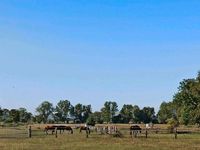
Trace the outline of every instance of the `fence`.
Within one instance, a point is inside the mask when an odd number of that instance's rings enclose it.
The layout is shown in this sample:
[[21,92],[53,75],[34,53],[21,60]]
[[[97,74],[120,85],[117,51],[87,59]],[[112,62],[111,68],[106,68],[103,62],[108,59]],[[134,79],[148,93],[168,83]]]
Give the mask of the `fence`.
[[25,128],[15,127],[1,127],[0,130],[0,138],[27,138],[27,134],[26,130],[23,129]]
[[[200,134],[200,128],[176,128],[173,132],[173,133],[168,129],[155,128],[151,129],[147,129],[143,128],[141,131],[141,133],[137,131],[136,132],[132,131],[132,136],[128,127],[124,128],[120,128],[114,132],[108,132],[104,130],[97,130],[97,128],[95,128],[91,129],[91,134],[89,134],[88,130],[85,131],[81,134],[79,133],[79,129],[75,129],[75,127],[73,127],[74,132],[75,136],[80,136],[80,135],[84,136],[87,138],[91,138],[95,136],[100,136],[104,135],[105,136],[110,135],[114,137],[136,138],[149,138],[160,137],[158,136],[163,134],[167,135],[171,135],[172,138],[179,138],[179,135],[198,134]],[[53,135],[46,135],[44,131],[44,127],[34,127],[34,124],[33,127],[31,126],[8,127],[0,127],[0,139],[7,138],[7,139],[12,138],[30,138],[35,137],[33,138],[42,137],[55,136],[55,138],[59,137],[59,132],[57,132],[57,127]]]

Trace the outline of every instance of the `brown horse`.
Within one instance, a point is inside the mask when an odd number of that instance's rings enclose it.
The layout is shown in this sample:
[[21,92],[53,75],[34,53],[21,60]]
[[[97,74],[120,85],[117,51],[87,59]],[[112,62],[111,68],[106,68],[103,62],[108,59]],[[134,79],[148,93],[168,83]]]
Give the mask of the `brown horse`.
[[140,126],[136,125],[134,125],[130,127],[130,135],[132,135],[132,131],[139,133],[141,133],[142,130]]
[[70,131],[72,135],[73,133],[73,131],[71,127],[69,126],[68,126],[55,125],[51,126],[46,126],[44,130],[46,133],[47,135],[49,130],[50,132],[51,130],[52,134],[54,133],[56,129],[59,130],[60,130],[60,135],[62,131],[63,133],[66,129],[66,131]]
[[90,135],[90,128],[89,127],[81,126],[80,128],[80,132],[78,133],[81,133],[83,129],[84,130],[87,132],[87,130]]

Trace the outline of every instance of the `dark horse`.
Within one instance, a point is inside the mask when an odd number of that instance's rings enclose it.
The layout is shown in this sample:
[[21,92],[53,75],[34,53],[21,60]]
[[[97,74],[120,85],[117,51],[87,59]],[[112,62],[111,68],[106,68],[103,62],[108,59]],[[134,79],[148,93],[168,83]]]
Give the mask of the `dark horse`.
[[130,127],[130,135],[132,135],[132,131],[139,133],[141,133],[142,130],[140,126],[136,125],[134,125]]
[[80,132],[78,133],[81,133],[83,129],[84,130],[87,132],[87,130],[90,135],[90,128],[89,127],[81,126],[80,128]]
[[69,126],[55,125],[51,126],[46,126],[44,130],[46,133],[47,135],[49,130],[50,131],[52,132],[52,135],[55,131],[57,127],[57,130],[59,130],[61,135],[61,132],[64,132],[66,129],[66,131],[70,131],[72,135],[73,133],[73,131],[71,127]]

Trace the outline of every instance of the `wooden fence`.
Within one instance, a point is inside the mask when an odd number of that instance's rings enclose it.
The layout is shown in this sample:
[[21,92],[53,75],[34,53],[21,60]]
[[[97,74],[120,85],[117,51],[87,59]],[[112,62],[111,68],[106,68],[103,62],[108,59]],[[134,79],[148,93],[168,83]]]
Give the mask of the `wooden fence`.
[[[91,130],[91,134],[90,135],[88,130],[87,130],[81,134],[79,133],[79,129],[77,129],[73,128],[74,131],[76,136],[85,135],[86,138],[91,138],[94,136],[99,135],[97,136],[106,135],[113,135],[113,137],[141,138],[152,138],[152,134],[154,138],[156,135],[165,134],[169,134],[173,136],[171,137],[175,139],[179,138],[179,135],[183,134],[187,135],[188,134],[200,134],[200,128],[193,129],[191,128],[177,128],[172,131],[174,132],[172,132],[168,129],[163,129],[157,128],[147,129],[143,128],[141,131],[141,133],[138,131],[132,131],[132,133],[130,136],[130,132],[129,128],[121,128],[114,132],[110,132],[99,130],[99,131],[95,128]],[[50,135],[46,135],[44,131],[44,128],[33,128],[32,126],[28,126],[26,127],[0,127],[0,138],[27,138],[38,137],[51,136],[51,133]],[[59,135],[56,128],[54,133],[53,136],[55,136],[55,138],[59,137]],[[123,136],[117,136],[118,134]]]

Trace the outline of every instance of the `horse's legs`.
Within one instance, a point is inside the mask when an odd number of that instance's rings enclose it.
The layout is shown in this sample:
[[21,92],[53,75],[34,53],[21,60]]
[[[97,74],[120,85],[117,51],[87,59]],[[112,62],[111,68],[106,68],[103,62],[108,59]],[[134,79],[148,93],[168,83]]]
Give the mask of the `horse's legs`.
[[46,128],[45,133],[46,131],[46,135],[48,135],[48,130]]

